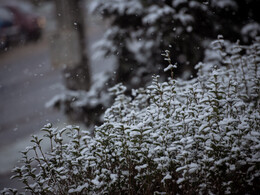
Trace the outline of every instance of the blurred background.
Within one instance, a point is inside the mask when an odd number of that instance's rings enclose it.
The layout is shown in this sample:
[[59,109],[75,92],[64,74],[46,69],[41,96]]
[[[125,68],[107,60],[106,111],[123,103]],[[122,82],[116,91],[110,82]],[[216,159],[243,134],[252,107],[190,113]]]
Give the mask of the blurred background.
[[[16,181],[9,180],[12,168],[16,165],[20,155],[19,151],[23,150],[26,146],[30,144],[30,136],[33,134],[40,134],[40,129],[49,122],[58,127],[63,127],[74,122],[65,117],[64,112],[45,106],[56,94],[62,94],[66,90],[64,86],[64,71],[67,65],[57,59],[60,54],[60,50],[64,47],[61,42],[55,42],[55,38],[61,33],[58,29],[57,15],[60,18],[65,12],[57,13],[57,6],[54,4],[63,2],[32,0],[1,0],[0,3],[0,189],[7,187],[20,187]],[[102,59],[93,59],[94,50],[92,44],[101,38],[106,26],[98,16],[90,16],[87,11],[88,1],[82,1],[81,6],[84,22],[83,26],[86,38],[85,40],[86,50],[83,52],[88,52],[90,57],[88,60],[90,74],[93,75],[106,71],[113,71],[113,65],[114,61],[112,58]],[[77,55],[72,50],[70,55]],[[84,127],[81,122],[76,123]],[[66,61],[69,58],[64,57]]]
[[[247,0],[243,1],[227,0],[93,0],[0,0],[0,190],[4,187],[20,187],[17,182],[9,179],[12,170],[20,156],[19,151],[23,150],[29,143],[31,134],[41,135],[40,130],[46,123],[51,123],[56,127],[63,127],[67,124],[77,124],[93,132],[94,126],[102,123],[104,111],[112,104],[113,98],[108,94],[107,89],[120,82],[127,86],[126,94],[131,94],[131,89],[148,86],[152,79],[152,75],[160,75],[160,81],[166,81],[171,75],[163,70],[169,65],[161,54],[166,50],[170,51],[171,63],[178,65],[174,72],[174,79],[183,79],[188,80],[196,77],[197,70],[193,67],[200,62],[206,62],[210,67],[203,67],[210,71],[219,66],[224,66],[212,50],[211,42],[216,39],[227,39],[226,43],[237,42],[248,46],[260,33],[259,0]],[[228,48],[228,44],[222,46]]]

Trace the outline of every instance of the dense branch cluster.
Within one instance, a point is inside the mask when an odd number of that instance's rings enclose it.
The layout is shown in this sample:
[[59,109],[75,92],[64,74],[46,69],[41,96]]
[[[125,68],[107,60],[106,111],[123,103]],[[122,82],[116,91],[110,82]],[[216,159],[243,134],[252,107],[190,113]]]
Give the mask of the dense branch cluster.
[[[93,137],[86,131],[82,131],[77,127],[69,127],[59,130],[48,125],[43,128],[51,144],[51,151],[44,152],[41,148],[42,139],[33,136],[32,141],[34,145],[23,152],[23,166],[14,169],[15,177],[19,178],[25,185],[25,189],[34,194],[147,194],[253,194],[259,193],[260,171],[260,42],[258,38],[251,46],[242,46],[225,42],[220,35],[218,40],[212,43],[212,47],[218,55],[214,55],[208,63],[199,63],[196,67],[198,71],[198,77],[189,81],[175,80],[170,78],[168,82],[158,82],[158,76],[154,76],[152,84],[147,87],[132,91],[132,96],[124,95],[126,88],[121,83],[109,90],[116,96],[114,104],[105,112],[104,123],[100,126],[95,128],[95,133]],[[15,189],[5,189],[2,193],[7,194]],[[67,133],[69,140],[64,138]]]

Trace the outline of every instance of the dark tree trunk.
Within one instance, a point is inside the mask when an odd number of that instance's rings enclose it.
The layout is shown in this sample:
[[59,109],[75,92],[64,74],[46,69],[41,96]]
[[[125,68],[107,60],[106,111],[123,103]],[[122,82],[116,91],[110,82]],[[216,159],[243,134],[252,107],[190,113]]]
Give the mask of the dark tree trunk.
[[86,37],[83,12],[84,5],[83,4],[83,0],[55,0],[56,6],[58,31],[63,32],[69,32],[68,37],[70,32],[75,34],[75,40],[72,40],[72,43],[77,40],[79,50],[80,58],[80,62],[72,65],[73,66],[64,66],[64,70],[63,72],[65,83],[67,88],[73,90],[89,90],[91,84],[90,69],[88,63],[88,59],[86,53]]

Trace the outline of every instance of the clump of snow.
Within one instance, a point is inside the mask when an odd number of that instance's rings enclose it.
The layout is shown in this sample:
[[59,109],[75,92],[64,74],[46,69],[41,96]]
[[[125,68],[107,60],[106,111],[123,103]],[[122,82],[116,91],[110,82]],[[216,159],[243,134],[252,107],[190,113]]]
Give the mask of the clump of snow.
[[174,65],[170,64],[164,69],[164,72],[171,70],[178,67],[177,66],[175,63]]

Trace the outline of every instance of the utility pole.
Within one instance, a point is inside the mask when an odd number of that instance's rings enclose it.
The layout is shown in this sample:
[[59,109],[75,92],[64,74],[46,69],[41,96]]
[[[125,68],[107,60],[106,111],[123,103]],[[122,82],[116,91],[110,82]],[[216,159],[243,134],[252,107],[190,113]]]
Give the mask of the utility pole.
[[56,66],[62,66],[65,83],[67,88],[73,90],[89,90],[91,83],[90,73],[90,69],[88,63],[88,59],[86,53],[86,35],[84,26],[84,16],[83,12],[84,4],[84,0],[55,0],[56,9],[57,27],[57,31],[53,37],[51,47],[52,63]]

